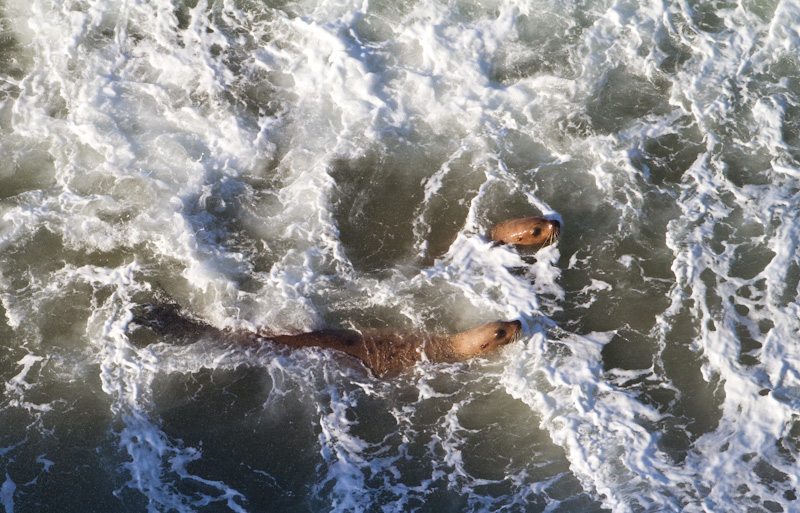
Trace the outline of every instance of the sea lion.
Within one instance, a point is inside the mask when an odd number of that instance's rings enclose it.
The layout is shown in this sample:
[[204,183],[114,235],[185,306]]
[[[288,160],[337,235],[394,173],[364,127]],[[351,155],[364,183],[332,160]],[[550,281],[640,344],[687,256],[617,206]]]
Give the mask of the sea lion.
[[222,342],[243,347],[259,347],[269,343],[276,343],[293,347],[317,347],[341,351],[360,360],[376,377],[395,374],[423,360],[434,362],[455,362],[488,353],[515,340],[520,335],[521,321],[496,321],[450,336],[437,336],[421,333],[398,334],[389,332],[330,329],[294,334],[274,334],[264,330],[257,331],[220,329],[186,312],[175,302],[166,302],[148,306],[134,316],[133,325],[149,327],[156,334],[170,336],[179,342],[190,343],[203,338],[214,338]]
[[292,335],[274,335],[258,333],[261,338],[294,347],[318,347],[337,350],[355,357],[363,362],[375,376],[395,374],[423,360],[434,362],[455,362],[488,353],[515,340],[521,331],[521,321],[496,321],[450,336],[436,336],[420,333],[363,332],[351,330],[324,330]]
[[551,220],[541,217],[527,217],[523,218],[507,220],[496,225],[491,232],[491,239],[500,244],[512,244],[526,246],[536,246],[541,247],[552,244],[558,240],[561,228],[560,223],[556,220]]

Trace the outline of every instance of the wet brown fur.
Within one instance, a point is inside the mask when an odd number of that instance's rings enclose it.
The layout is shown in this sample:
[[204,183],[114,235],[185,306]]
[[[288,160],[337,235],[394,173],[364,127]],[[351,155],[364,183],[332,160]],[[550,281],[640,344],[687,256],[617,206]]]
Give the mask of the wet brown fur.
[[493,241],[502,244],[512,244],[524,246],[535,246],[542,247],[553,243],[558,240],[560,233],[560,223],[555,220],[550,220],[540,217],[527,217],[525,218],[513,219],[502,222],[496,225],[491,232],[491,237]]
[[396,373],[415,364],[424,359],[434,362],[453,362],[466,359],[489,352],[516,339],[522,324],[518,321],[496,321],[452,336],[432,336],[428,334],[416,333],[359,332],[348,330],[324,330],[293,335],[263,335],[263,338],[294,347],[320,347],[342,351],[361,360],[376,376]]
[[420,333],[359,332],[352,330],[329,329],[289,335],[276,335],[263,330],[256,333],[244,330],[221,330],[187,313],[174,301],[169,300],[159,304],[146,306],[144,311],[135,316],[133,324],[148,327],[157,334],[168,336],[180,343],[190,343],[206,337],[214,338],[222,342],[243,347],[259,347],[272,342],[298,348],[307,347],[319,347],[343,352],[360,360],[377,376],[392,375],[412,366],[424,359],[434,362],[452,362],[466,359],[489,352],[516,339],[520,333],[521,325],[519,321],[496,321],[450,336],[436,336]]

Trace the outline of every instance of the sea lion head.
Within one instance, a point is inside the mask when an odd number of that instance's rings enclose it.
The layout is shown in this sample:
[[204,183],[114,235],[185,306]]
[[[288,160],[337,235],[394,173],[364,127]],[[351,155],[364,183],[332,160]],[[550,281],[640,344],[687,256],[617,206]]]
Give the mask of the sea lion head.
[[502,222],[497,225],[492,229],[491,236],[492,240],[501,244],[512,244],[528,246],[537,246],[542,247],[553,243],[557,241],[560,234],[560,223],[556,220],[551,220],[541,217],[527,217],[525,218],[513,219]]
[[504,321],[497,321],[480,326],[467,331],[462,332],[450,337],[450,341],[453,353],[456,357],[467,358],[483,354],[514,341],[518,336],[521,330],[521,322],[517,320],[508,322]]

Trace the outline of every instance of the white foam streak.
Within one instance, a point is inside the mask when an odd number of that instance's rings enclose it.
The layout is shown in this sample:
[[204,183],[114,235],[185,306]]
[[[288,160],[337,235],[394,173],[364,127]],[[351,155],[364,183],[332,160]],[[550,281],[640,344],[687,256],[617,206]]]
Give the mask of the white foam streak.
[[316,486],[318,491],[331,484],[333,497],[332,510],[346,511],[359,509],[366,496],[365,492],[363,468],[370,466],[361,455],[366,446],[361,440],[349,434],[349,427],[352,422],[347,419],[347,411],[355,405],[349,394],[340,395],[340,391],[329,387],[326,392],[330,394],[329,413],[321,415],[319,442],[322,448],[321,455],[327,462],[328,470],[328,477]]
[[53,402],[42,403],[32,401],[26,397],[26,392],[34,386],[27,381],[28,375],[34,366],[42,362],[41,367],[47,364],[46,358],[32,354],[26,354],[17,364],[23,367],[18,374],[6,382],[5,387],[5,395],[8,400],[8,405],[12,407],[18,407],[26,409],[29,412],[45,413],[53,410]]
[[602,371],[601,349],[614,335],[609,333],[597,333],[584,336],[569,335],[557,341],[551,340],[540,330],[536,330],[528,341],[516,363],[507,367],[503,380],[511,396],[518,397],[541,414],[543,427],[549,430],[553,441],[567,450],[572,469],[586,487],[606,497],[605,504],[615,511],[635,511],[642,507],[648,511],[672,510],[679,506],[669,489],[677,482],[684,482],[686,478],[680,470],[672,467],[657,446],[657,439],[642,424],[659,419],[659,413],[640,402],[634,396],[611,385]]
[[[687,463],[694,473],[695,487],[710,491],[696,506],[698,511],[714,511],[739,499],[742,484],[771,479],[770,489],[761,489],[762,498],[779,503],[786,497],[776,483],[787,485],[795,480],[786,460],[774,453],[788,434],[798,401],[792,397],[798,388],[797,377],[785,371],[797,364],[798,352],[781,342],[795,338],[800,329],[796,313],[797,290],[785,291],[787,270],[797,262],[798,235],[794,212],[788,212],[784,205],[796,201],[793,184],[780,182],[769,187],[737,188],[714,171],[719,165],[713,156],[718,148],[711,144],[708,151],[685,175],[685,185],[680,200],[686,222],[672,222],[667,240],[675,255],[673,269],[677,280],[667,317],[678,315],[682,309],[689,308],[699,327],[694,343],[703,355],[705,380],[719,380],[724,391],[723,412],[718,429],[700,438]],[[760,238],[752,238],[745,243],[727,245],[722,252],[712,250],[706,242],[714,238],[714,225],[735,209],[741,209],[749,220],[768,226],[771,219],[780,218],[781,226],[769,235],[772,254],[761,271],[748,278],[738,275],[733,267],[742,251],[752,244],[758,246]],[[754,112],[766,129],[755,144],[777,152],[782,150],[781,138],[769,129],[781,123],[780,116],[765,110],[767,104],[756,102]],[[748,336],[759,342],[760,350],[751,352],[759,355],[760,364],[752,367],[741,362],[745,352],[740,325],[747,327]],[[764,462],[768,462],[774,472],[768,479],[764,477]],[[730,193],[733,205],[721,199],[720,190]],[[756,300],[749,296],[745,289],[763,291]],[[746,316],[740,314],[737,305],[746,305]],[[714,481],[710,476],[728,476],[724,481]],[[771,327],[764,331],[765,319],[769,319]],[[718,455],[706,461],[708,454]],[[786,303],[787,291],[791,299]]]

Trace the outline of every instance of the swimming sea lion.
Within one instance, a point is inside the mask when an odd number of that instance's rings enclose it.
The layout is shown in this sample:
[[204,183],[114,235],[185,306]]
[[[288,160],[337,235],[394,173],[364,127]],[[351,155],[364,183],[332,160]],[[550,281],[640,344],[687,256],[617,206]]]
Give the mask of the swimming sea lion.
[[394,374],[423,360],[434,362],[455,362],[487,353],[516,339],[521,331],[521,321],[496,321],[450,336],[436,336],[420,333],[399,334],[386,332],[333,329],[286,335],[275,335],[263,329],[256,333],[245,330],[222,330],[188,314],[174,300],[163,303],[148,306],[132,320],[135,325],[146,326],[156,333],[173,337],[179,342],[191,342],[210,337],[225,343],[246,347],[259,347],[271,342],[294,347],[317,347],[341,351],[362,361],[375,376]]
[[362,332],[350,330],[324,330],[292,335],[279,335],[259,334],[260,338],[295,347],[320,347],[342,351],[361,360],[375,375],[394,374],[424,359],[433,362],[454,362],[485,354],[511,342],[517,338],[521,329],[521,321],[496,321],[450,336],[437,336],[419,333]]
[[542,247],[553,243],[557,241],[560,234],[560,223],[556,220],[551,220],[540,217],[527,217],[525,218],[513,219],[502,222],[496,225],[491,232],[491,239],[496,242],[502,244],[511,244],[527,246],[537,246]]

